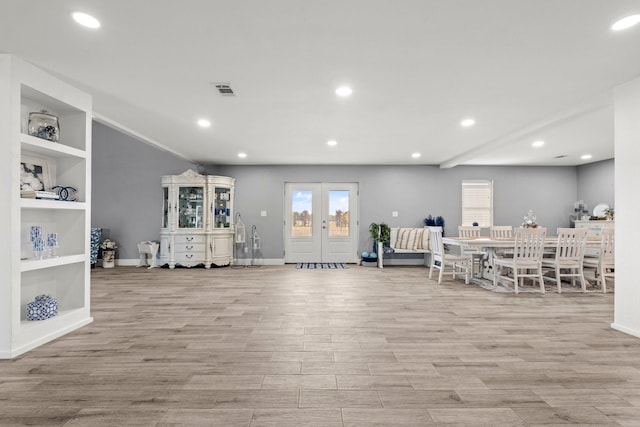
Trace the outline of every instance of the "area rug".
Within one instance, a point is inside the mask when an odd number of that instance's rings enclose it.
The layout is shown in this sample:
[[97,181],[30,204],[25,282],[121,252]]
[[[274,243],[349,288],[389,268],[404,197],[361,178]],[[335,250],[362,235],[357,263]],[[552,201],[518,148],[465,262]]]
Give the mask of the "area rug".
[[296,268],[299,269],[348,269],[347,265],[344,263],[297,263]]

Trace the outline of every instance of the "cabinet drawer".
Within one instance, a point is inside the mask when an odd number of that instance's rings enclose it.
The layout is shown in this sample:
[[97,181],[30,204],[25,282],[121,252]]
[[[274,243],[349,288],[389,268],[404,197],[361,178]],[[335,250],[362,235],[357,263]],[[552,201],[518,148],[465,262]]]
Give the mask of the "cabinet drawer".
[[176,245],[176,247],[181,244],[203,244],[204,246],[205,240],[205,236],[203,235],[176,235],[174,239],[176,239],[174,241]]
[[199,263],[204,263],[204,253],[176,253],[173,260],[177,263],[192,263],[190,264]]
[[179,244],[176,244],[174,250],[175,254],[184,253],[204,253],[205,249],[205,245],[203,244],[187,243],[183,243]]

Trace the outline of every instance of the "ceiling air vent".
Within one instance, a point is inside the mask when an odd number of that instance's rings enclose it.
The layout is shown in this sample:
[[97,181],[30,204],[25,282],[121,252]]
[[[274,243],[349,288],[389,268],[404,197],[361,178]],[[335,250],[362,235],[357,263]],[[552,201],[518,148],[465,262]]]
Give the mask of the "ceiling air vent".
[[236,94],[231,86],[231,84],[227,82],[212,82],[211,84],[215,86],[215,87],[221,95],[226,96],[236,96]]

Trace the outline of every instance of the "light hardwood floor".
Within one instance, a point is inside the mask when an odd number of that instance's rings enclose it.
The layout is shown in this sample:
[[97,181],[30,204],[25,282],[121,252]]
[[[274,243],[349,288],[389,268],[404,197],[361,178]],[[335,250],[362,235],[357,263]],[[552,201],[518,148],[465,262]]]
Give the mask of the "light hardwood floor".
[[449,279],[441,285],[427,279],[427,269],[419,267],[366,268],[352,265],[346,270],[296,270],[293,265],[247,269],[139,269],[128,267],[92,270],[92,298],[94,323],[12,360],[0,360],[0,425],[87,426],[159,425],[234,426],[420,426],[445,425],[522,426],[580,424],[640,426],[640,340],[612,330],[613,294],[589,293],[499,294]]

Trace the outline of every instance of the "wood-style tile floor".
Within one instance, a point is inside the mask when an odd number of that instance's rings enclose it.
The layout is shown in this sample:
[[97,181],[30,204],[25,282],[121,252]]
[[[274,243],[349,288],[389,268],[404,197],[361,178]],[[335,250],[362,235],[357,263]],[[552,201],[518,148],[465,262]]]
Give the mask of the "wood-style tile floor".
[[0,360],[0,425],[77,426],[343,426],[411,426],[458,425],[463,426],[640,425],[640,340],[611,329],[614,295],[597,293],[498,294],[458,281],[445,281],[441,286],[428,279],[425,267],[390,267],[382,270],[352,265],[347,270],[296,270],[293,265],[247,269],[140,269],[125,267],[92,270],[92,298],[94,323],[12,360]]

